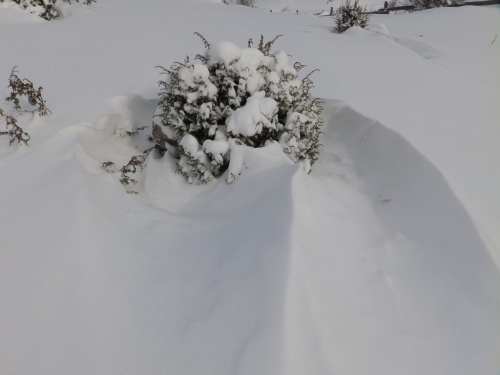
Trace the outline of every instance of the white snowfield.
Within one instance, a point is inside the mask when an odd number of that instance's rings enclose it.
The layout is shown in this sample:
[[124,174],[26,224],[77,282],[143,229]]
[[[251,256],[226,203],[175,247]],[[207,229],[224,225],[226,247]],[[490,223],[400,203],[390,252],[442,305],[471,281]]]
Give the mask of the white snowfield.
[[[369,30],[354,28],[341,35],[331,33],[332,19],[308,14],[309,1],[290,1],[300,12],[272,12],[206,0],[101,0],[91,8],[61,5],[64,18],[49,23],[9,3],[0,3],[0,98],[8,96],[7,79],[13,67],[42,88],[51,116],[18,115],[20,125],[32,136],[28,146],[10,145],[8,137],[0,136],[0,374],[31,375],[134,375],[138,374],[207,375],[497,375],[500,371],[500,124],[500,39],[493,42],[500,25],[500,6],[437,9],[410,14],[372,16]],[[239,151],[241,175],[229,186],[223,177],[205,186],[187,185],[171,159],[150,156],[133,194],[126,194],[117,173],[106,173],[100,166],[109,158],[125,164],[137,151],[125,132],[150,125],[158,103],[158,65],[166,66],[203,51],[203,44],[193,33],[197,30],[211,42],[226,40],[245,48],[248,38],[283,36],[275,45],[308,66],[300,73],[315,69],[313,95],[324,98],[324,132],[320,157],[309,176],[275,145]],[[269,8],[278,9],[289,4],[283,0],[268,1]],[[9,105],[1,99],[0,107],[9,112]]]

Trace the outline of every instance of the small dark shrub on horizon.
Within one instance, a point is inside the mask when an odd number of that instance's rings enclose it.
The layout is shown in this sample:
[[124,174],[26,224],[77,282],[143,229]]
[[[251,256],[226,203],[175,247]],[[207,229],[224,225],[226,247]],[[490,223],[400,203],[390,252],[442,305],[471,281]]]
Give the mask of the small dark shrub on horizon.
[[342,33],[351,27],[358,26],[364,29],[368,24],[369,18],[369,14],[366,14],[366,6],[361,6],[358,0],[355,0],[353,4],[349,0],[345,0],[333,14],[335,25],[335,31],[338,33]]

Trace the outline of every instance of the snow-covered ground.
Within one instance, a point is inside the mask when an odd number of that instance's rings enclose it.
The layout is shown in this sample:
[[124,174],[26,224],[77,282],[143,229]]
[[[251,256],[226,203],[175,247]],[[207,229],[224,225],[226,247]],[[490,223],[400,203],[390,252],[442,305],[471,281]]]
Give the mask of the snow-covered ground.
[[[315,15],[322,14],[329,14],[332,7],[336,10],[342,2],[342,0],[254,0],[254,7],[260,9],[272,10],[274,12],[299,12],[305,14]],[[370,10],[377,10],[383,7],[384,1],[378,0],[364,0],[359,2],[365,6]],[[230,4],[237,3],[235,1],[231,3]]]
[[[18,122],[32,136],[29,146],[9,146],[7,137],[0,137],[0,374],[106,374],[321,375],[326,374],[495,375],[500,372],[500,153],[498,142],[500,135],[500,39],[493,42],[500,27],[500,6],[437,9],[409,14],[371,16],[369,30],[354,28],[341,35],[331,33],[332,19],[312,14],[339,4],[316,0],[256,0],[257,9],[206,0],[101,0],[91,7],[62,5],[63,18],[49,23],[8,3],[0,4],[0,97],[7,97],[7,79],[13,67],[43,89],[52,116],[40,118],[25,113]],[[150,158],[140,180],[140,194],[126,194],[116,175],[100,170],[100,162],[112,153],[126,159],[135,152],[131,144],[110,142],[109,129],[149,126],[158,102],[159,65],[165,66],[204,51],[195,30],[211,41],[227,40],[245,47],[249,38],[284,36],[275,44],[316,72],[312,94],[325,100],[323,145],[320,160],[308,176],[275,146],[248,153],[244,173],[230,186],[222,178],[206,186],[189,186],[174,172],[172,160]],[[0,108],[10,108],[2,99]]]

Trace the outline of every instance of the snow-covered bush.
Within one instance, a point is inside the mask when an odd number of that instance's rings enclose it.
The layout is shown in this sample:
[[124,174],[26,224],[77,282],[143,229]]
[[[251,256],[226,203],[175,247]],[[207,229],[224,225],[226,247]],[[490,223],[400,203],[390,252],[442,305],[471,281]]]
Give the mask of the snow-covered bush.
[[[229,166],[232,148],[237,144],[255,148],[263,147],[269,142],[279,142],[284,152],[296,163],[300,162],[308,173],[318,157],[319,137],[322,122],[320,100],[311,98],[310,90],[312,86],[310,74],[299,80],[298,71],[305,66],[298,63],[289,66],[287,54],[281,50],[271,54],[270,49],[278,37],[266,43],[262,36],[258,48],[252,48],[252,39],[248,43],[248,48],[241,49],[231,42],[218,42],[210,44],[200,35],[207,49],[203,55],[197,55],[195,61],[190,61],[189,57],[182,63],[177,62],[169,69],[162,68],[168,79],[158,82],[162,88],[161,98],[153,126],[153,138],[159,148],[168,149],[171,156],[178,158],[177,171],[187,177],[189,183],[206,183],[214,177],[220,177]],[[235,176],[229,175],[226,180],[231,183]]]
[[[5,101],[13,103],[13,111],[21,112],[37,112],[39,116],[46,116],[52,112],[46,107],[45,101],[42,96],[42,87],[36,89],[31,81],[26,78],[22,79],[16,74],[20,72],[14,67],[9,78],[9,83],[8,88],[12,89],[10,94]],[[17,119],[11,115],[6,115],[4,110],[0,109],[0,118],[5,117],[5,131],[0,131],[0,136],[6,135],[11,138],[10,143],[11,146],[16,140],[18,143],[27,145],[30,138],[29,134],[22,129],[17,123]],[[21,104],[25,105],[25,102],[21,103],[24,97],[31,109],[23,109]]]
[[236,2],[237,4],[246,6],[250,7],[254,6],[254,0],[237,0]]
[[59,13],[55,7],[56,0],[0,0],[0,2],[13,2],[19,5],[23,9],[36,14],[45,19],[50,21],[55,18],[59,17]]
[[336,32],[341,33],[353,26],[358,26],[364,29],[368,24],[369,16],[366,12],[366,6],[361,6],[358,0],[355,0],[353,4],[351,4],[350,0],[345,0],[334,13],[335,29]]
[[252,7],[254,6],[255,0],[221,0],[224,4],[229,5],[234,3],[245,6]]
[[[0,0],[0,2],[7,2],[11,1],[19,5],[23,9],[36,14],[45,19],[49,21],[53,19],[57,18],[61,15],[55,6],[57,0]],[[89,6],[97,0],[83,0],[82,4]],[[71,0],[62,0],[63,3],[71,4]],[[79,4],[80,0],[74,0]]]
[[417,10],[430,9],[436,7],[447,6],[447,0],[403,0],[403,4],[405,5],[409,5],[414,6],[416,11]]
[[[14,103],[14,109],[19,112],[38,112],[40,116],[45,116],[52,112],[46,107],[45,103],[46,103],[42,96],[43,86],[36,89],[31,81],[26,78],[22,79],[17,75],[19,72],[16,65],[12,70],[9,79],[9,83],[8,87],[11,91],[10,95],[5,100]],[[23,110],[20,101],[22,97],[25,97],[30,105],[37,108],[30,110]]]
[[[19,144],[23,144],[28,145],[30,138],[31,138],[28,133],[24,131],[21,127],[17,125],[17,120],[12,116],[6,116],[5,118],[6,122],[5,126],[7,131],[0,131],[0,136],[5,135],[9,136],[11,138],[9,144],[12,145],[17,141]],[[0,117],[1,119],[4,115],[3,111],[0,108]]]

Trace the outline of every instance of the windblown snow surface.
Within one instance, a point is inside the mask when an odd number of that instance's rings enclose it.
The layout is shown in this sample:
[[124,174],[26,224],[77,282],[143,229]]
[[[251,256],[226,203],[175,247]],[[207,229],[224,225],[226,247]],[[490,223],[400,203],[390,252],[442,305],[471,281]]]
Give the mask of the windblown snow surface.
[[[21,375],[90,374],[324,375],[328,374],[495,375],[500,372],[500,151],[498,144],[500,134],[500,40],[492,42],[500,27],[499,6],[438,9],[409,14],[372,16],[370,29],[354,28],[341,35],[331,33],[332,19],[305,12],[278,12],[201,0],[101,0],[89,10],[81,5],[62,6],[63,18],[49,23],[8,3],[0,4],[0,94],[7,97],[7,78],[16,64],[21,74],[41,86],[52,116],[41,118],[24,113],[18,123],[32,136],[29,146],[9,146],[7,137],[0,138],[0,373]],[[100,168],[102,161],[112,156],[124,162],[137,153],[130,142],[116,140],[116,133],[150,125],[158,102],[158,65],[167,66],[204,50],[195,30],[211,41],[226,40],[245,47],[249,37],[284,35],[276,45],[317,72],[313,94],[325,99],[321,158],[308,176],[274,145],[247,152],[242,173],[230,186],[222,178],[206,186],[188,186],[168,158],[149,158],[135,194],[127,194],[118,179]],[[282,9],[285,0],[267,1],[270,8]],[[302,10],[313,2],[294,0]]]

